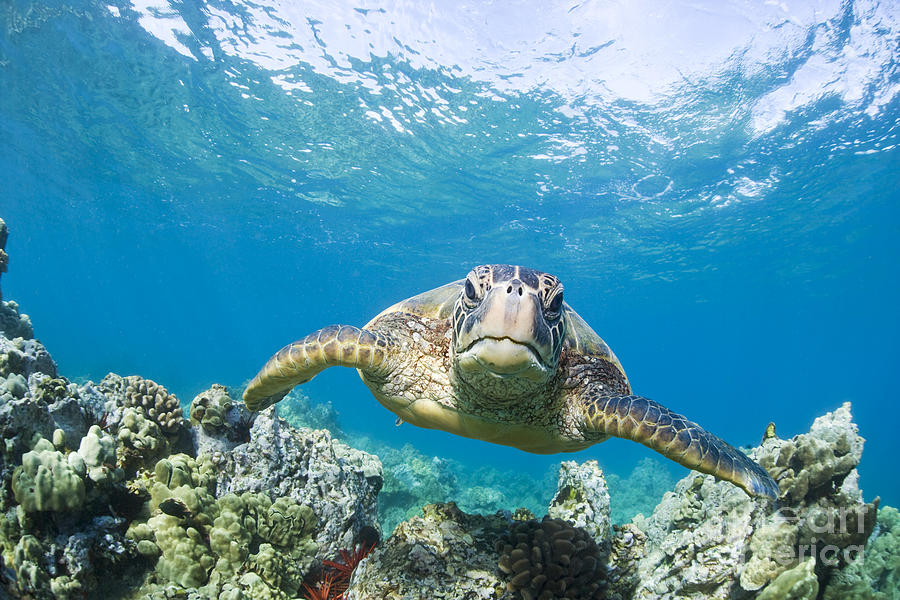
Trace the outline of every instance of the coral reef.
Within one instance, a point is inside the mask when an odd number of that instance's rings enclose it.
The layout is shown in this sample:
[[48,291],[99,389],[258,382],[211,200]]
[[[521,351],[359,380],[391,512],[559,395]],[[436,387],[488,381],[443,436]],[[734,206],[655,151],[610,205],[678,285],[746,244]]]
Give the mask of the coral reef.
[[556,598],[603,599],[606,585],[606,555],[585,529],[573,526],[565,520],[546,517],[540,522],[533,520],[516,523],[498,544],[500,570],[511,577],[507,585],[508,592],[517,592],[524,600],[552,600]]
[[[815,420],[810,432],[785,441],[771,435],[752,453],[783,482],[780,509],[765,500],[752,499],[734,486],[694,472],[679,482],[649,517],[637,516],[632,523],[610,528],[608,495],[602,474],[594,461],[562,463],[556,495],[548,508],[549,518],[564,517],[574,539],[599,541],[591,554],[604,569],[588,579],[592,591],[572,591],[576,597],[590,597],[595,584],[605,598],[799,598],[896,598],[900,545],[896,539],[897,513],[892,509],[881,509],[880,521],[863,553],[863,546],[875,526],[876,503],[863,503],[856,470],[862,451],[862,443],[847,404]],[[348,591],[350,599],[419,592],[425,597],[501,598],[503,586],[520,598],[558,597],[541,575],[547,562],[547,549],[534,540],[540,522],[514,523],[500,514],[490,517],[466,515],[450,504],[426,507],[425,515],[401,523],[390,538],[362,564]],[[479,542],[487,532],[505,539],[498,551]],[[489,576],[483,572],[491,560],[497,560],[500,572]],[[463,563],[475,566],[472,571],[463,570]]]
[[250,441],[250,430],[256,415],[249,412],[242,403],[235,403],[226,387],[215,383],[209,389],[197,395],[192,402],[189,409],[190,421],[193,426],[191,432],[193,444],[198,453],[209,454],[215,462],[219,462],[238,445]]
[[780,573],[758,596],[758,600],[816,600],[819,589],[819,584],[815,572],[816,559],[811,557],[794,567]]
[[849,554],[864,544],[874,524],[875,504],[865,504],[857,484],[856,466],[861,458],[862,441],[850,416],[849,403],[815,420],[810,432],[785,441],[771,436],[753,453],[760,463],[770,469],[781,485],[781,508],[776,511],[764,501],[751,499],[734,488],[708,477],[693,473],[679,482],[664,498],[651,517],[634,521],[646,536],[645,552],[636,565],[639,582],[634,598],[748,598],[806,558],[816,557],[816,576],[826,581],[828,572],[846,561]]
[[557,467],[551,467],[536,484],[535,477],[517,470],[506,470],[492,466],[472,467],[450,459],[427,455],[408,443],[399,448],[369,437],[352,435],[341,428],[336,410],[330,402],[314,402],[296,387],[276,406],[277,414],[296,427],[324,429],[351,446],[377,455],[382,462],[384,483],[378,497],[378,520],[385,532],[390,532],[401,522],[419,514],[426,504],[454,502],[466,513],[490,514],[512,507],[524,507],[534,512],[543,512],[553,493]]
[[379,520],[385,532],[389,533],[401,522],[420,514],[426,504],[454,502],[466,513],[490,514],[516,507],[523,507],[535,513],[543,513],[555,490],[556,468],[552,468],[539,479],[527,473],[488,466],[475,468],[450,459],[427,455],[409,444],[397,448],[371,439],[344,436],[351,445],[376,454],[382,461],[384,472],[384,485],[378,497]]
[[[581,465],[571,462],[561,464],[552,510],[561,517],[536,521],[528,510],[517,510],[514,516],[504,510],[490,516],[466,514],[453,503],[426,505],[422,514],[399,524],[392,535],[364,561],[350,583],[347,599],[385,597],[392,592],[401,597],[458,598],[500,598],[507,590],[523,598],[545,599],[569,597],[590,598],[604,590],[607,579],[606,559],[610,533],[609,500],[605,483],[595,460]],[[596,478],[582,483],[582,477]]]
[[22,465],[16,468],[13,473],[11,485],[16,502],[26,512],[75,510],[82,506],[85,496],[85,487],[83,477],[85,473],[85,462],[75,453],[69,453],[69,459],[62,453],[56,450],[52,442],[39,437],[34,448],[22,456]]
[[295,429],[274,415],[271,410],[259,414],[250,430],[250,441],[233,449],[217,467],[217,495],[264,491],[275,497],[283,497],[311,507],[321,522],[316,535],[320,558],[335,556],[341,548],[352,547],[363,527],[377,527],[376,497],[383,483],[381,463],[377,457],[349,447],[332,439],[326,430]]
[[876,526],[863,551],[851,562],[835,573],[829,581],[824,594],[824,600],[900,600],[900,512],[894,507],[884,507],[879,509]]
[[[148,379],[110,374],[99,383],[76,385],[57,375],[55,364],[38,341],[0,337],[0,364],[7,370],[0,382],[0,426],[5,442],[0,448],[0,554],[4,567],[0,581],[0,593],[35,598],[132,597],[263,598],[286,599],[300,596],[304,579],[316,570],[322,559],[335,556],[339,548],[352,547],[360,530],[377,528],[375,499],[382,482],[379,459],[333,441],[327,433],[293,429],[269,413],[252,421],[242,406],[232,401],[226,389],[217,385],[199,395],[194,404],[195,425],[188,426],[174,396]],[[122,573],[123,577],[105,578],[104,572]]]
[[183,413],[179,402],[175,394],[170,394],[166,388],[150,380],[135,376],[130,376],[126,378],[127,383],[124,406],[140,409],[145,417],[155,421],[163,432],[169,434],[174,433],[183,422]]
[[506,583],[498,567],[499,556],[495,548],[496,539],[508,532],[509,521],[501,516],[468,515],[459,510],[454,503],[427,505],[422,514],[400,524],[388,540],[360,564],[350,583],[346,600],[367,600],[373,598],[421,598],[455,600],[460,598],[483,599],[498,598],[506,588]]

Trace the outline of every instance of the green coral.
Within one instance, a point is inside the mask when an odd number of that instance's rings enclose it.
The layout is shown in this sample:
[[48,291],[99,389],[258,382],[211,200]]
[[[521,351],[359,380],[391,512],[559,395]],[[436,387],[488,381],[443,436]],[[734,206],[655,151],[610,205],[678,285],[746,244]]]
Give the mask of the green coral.
[[311,508],[284,497],[280,497],[269,507],[258,526],[260,536],[271,542],[277,546],[304,549],[303,538],[307,538],[313,531],[316,521],[315,516]]
[[[740,576],[741,587],[746,590],[758,590],[784,572],[793,561],[793,552],[797,542],[797,530],[775,514],[756,530],[750,540],[750,557]],[[786,550],[792,552],[787,556],[783,556]]]
[[213,434],[222,432],[226,427],[226,415],[233,404],[226,387],[219,384],[213,384],[210,389],[196,396],[190,405],[190,421],[192,425],[199,425],[208,433]]
[[261,543],[257,552],[252,558],[252,570],[256,573],[267,583],[269,587],[281,591],[289,597],[295,596],[302,583],[305,569],[295,561],[292,554],[279,551],[270,543]]
[[71,600],[80,599],[85,597],[85,591],[81,582],[67,575],[62,575],[51,580],[50,585],[50,589],[54,599],[63,600]]
[[818,580],[814,571],[815,565],[815,559],[811,558],[793,568],[783,572],[758,595],[758,600],[816,600],[819,588]]
[[156,543],[162,553],[156,567],[157,573],[164,579],[185,587],[198,587],[205,584],[216,561],[206,542],[207,532],[190,525],[185,526],[179,518],[165,514],[161,514],[151,518],[147,523],[154,532]]
[[264,504],[268,499],[264,494],[258,494],[245,493],[241,495],[227,494],[218,500],[219,510],[219,516],[215,519],[210,534],[210,547],[219,557],[215,567],[220,575],[232,575],[238,572],[249,556],[249,546],[257,529],[255,520],[251,515],[253,511],[252,506],[259,504]]
[[159,458],[167,453],[169,449],[169,443],[156,422],[145,417],[140,410],[133,408],[124,408],[117,435],[120,445],[118,449],[118,463],[128,472],[132,474],[139,468],[143,467],[147,461]]
[[183,421],[183,412],[176,396],[168,392],[166,388],[150,380],[135,376],[130,376],[124,379],[127,384],[124,394],[124,406],[140,409],[146,417],[155,421],[163,432],[167,434],[175,434]]
[[41,566],[43,555],[43,549],[39,539],[32,535],[23,535],[14,549],[14,564],[16,568],[17,584],[21,590],[45,594],[50,584],[50,577]]
[[12,479],[12,488],[16,500],[26,512],[75,510],[81,507],[85,499],[84,472],[84,462],[77,453],[70,453],[68,458],[57,450],[49,440],[39,438],[32,450],[22,455],[22,465],[15,469]]
[[112,482],[121,480],[124,476],[122,470],[116,468],[117,439],[102,431],[99,426],[93,425],[81,440],[77,454],[84,463],[89,478],[96,483]]
[[179,454],[158,461],[150,484],[148,509],[153,516],[145,522],[135,521],[129,528],[127,535],[136,545],[139,553],[149,558],[159,557],[155,570],[158,582],[169,582],[184,588],[200,588],[208,597],[233,597],[285,599],[295,597],[318,549],[312,537],[318,521],[311,509],[288,498],[279,498],[274,502],[264,493],[227,494],[216,500],[211,491],[214,481],[208,461]]
[[215,482],[215,475],[204,461],[198,462],[186,454],[176,454],[158,461],[154,469],[155,482],[170,489],[174,489],[185,485],[191,487],[203,487],[207,488]]
[[35,378],[34,388],[32,391],[32,398],[36,401],[43,402],[49,404],[67,397],[79,398],[77,386],[70,386],[69,382],[64,378],[54,378],[44,375]]
[[[156,571],[161,578],[185,587],[197,587],[205,584],[217,560],[208,546],[208,540],[213,521],[218,515],[218,508],[215,499],[208,489],[211,479],[194,459],[184,454],[177,454],[157,462],[150,491],[150,511],[156,513],[145,523],[136,522],[131,525],[126,535],[136,543],[141,554],[147,556],[160,555]],[[168,500],[186,508],[183,514],[169,514],[159,509]]]

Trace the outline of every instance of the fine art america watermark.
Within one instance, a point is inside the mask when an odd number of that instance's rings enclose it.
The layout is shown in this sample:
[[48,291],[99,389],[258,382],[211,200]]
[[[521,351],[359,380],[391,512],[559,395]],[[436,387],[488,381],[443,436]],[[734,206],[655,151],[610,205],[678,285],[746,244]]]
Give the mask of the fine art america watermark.
[[784,566],[793,565],[813,557],[818,565],[837,566],[842,563],[846,564],[863,559],[865,544],[849,544],[842,547],[828,541],[842,538],[850,541],[866,539],[866,523],[867,509],[863,507],[841,507],[830,510],[822,510],[814,507],[800,515],[793,508],[780,508],[772,515],[775,519],[790,525],[798,525],[799,529],[808,535],[802,535],[804,543],[792,544],[784,544],[776,547],[771,559]]

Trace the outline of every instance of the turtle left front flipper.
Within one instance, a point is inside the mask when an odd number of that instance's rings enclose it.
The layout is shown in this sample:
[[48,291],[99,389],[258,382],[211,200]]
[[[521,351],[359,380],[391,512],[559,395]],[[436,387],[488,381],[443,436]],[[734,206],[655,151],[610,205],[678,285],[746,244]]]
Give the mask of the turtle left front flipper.
[[630,395],[626,396],[605,396],[589,398],[583,401],[583,418],[581,429],[587,439],[610,436],[629,439],[640,443],[687,467],[733,483],[752,496],[761,496],[776,499],[779,493],[778,485],[762,467],[731,445],[705,430],[697,424],[653,401],[640,396]]
[[384,364],[391,347],[391,341],[385,334],[347,325],[333,325],[316,331],[286,346],[271,357],[250,382],[244,392],[243,397],[248,410],[260,411],[279,401],[295,386],[309,381],[324,369],[333,366],[342,366],[360,369],[370,373],[377,372]]

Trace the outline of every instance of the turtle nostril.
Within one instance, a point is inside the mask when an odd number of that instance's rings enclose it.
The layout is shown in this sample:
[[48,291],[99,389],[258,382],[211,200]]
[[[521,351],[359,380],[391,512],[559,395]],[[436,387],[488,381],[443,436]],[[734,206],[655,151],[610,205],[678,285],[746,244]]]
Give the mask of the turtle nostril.
[[521,296],[523,295],[523,290],[520,286],[518,289],[518,295]]
[[512,285],[508,286],[507,291],[508,295],[510,293],[512,293],[512,286],[510,286]]

